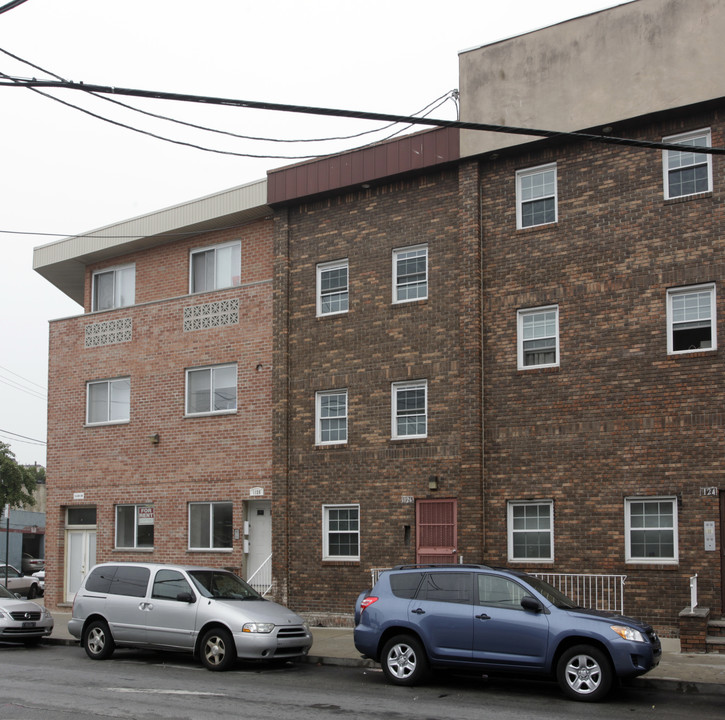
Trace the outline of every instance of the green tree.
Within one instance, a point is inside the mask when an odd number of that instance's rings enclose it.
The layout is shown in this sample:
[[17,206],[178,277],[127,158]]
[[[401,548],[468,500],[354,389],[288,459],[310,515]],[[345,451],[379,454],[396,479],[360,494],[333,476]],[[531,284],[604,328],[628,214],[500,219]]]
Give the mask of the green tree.
[[31,505],[35,504],[33,493],[36,487],[36,468],[30,469],[18,465],[8,444],[0,442],[0,512],[8,503],[12,507]]

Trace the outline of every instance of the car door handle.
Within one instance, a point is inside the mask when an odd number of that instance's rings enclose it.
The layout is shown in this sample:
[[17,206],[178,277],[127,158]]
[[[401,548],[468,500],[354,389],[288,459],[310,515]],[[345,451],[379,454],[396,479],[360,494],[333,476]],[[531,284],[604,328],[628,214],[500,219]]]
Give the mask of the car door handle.
[[490,616],[485,613],[481,613],[481,614],[475,616],[477,620],[478,619],[484,620],[491,619]]
[[419,614],[420,615],[425,614],[425,610],[421,608],[417,608],[411,611],[411,612],[415,614]]

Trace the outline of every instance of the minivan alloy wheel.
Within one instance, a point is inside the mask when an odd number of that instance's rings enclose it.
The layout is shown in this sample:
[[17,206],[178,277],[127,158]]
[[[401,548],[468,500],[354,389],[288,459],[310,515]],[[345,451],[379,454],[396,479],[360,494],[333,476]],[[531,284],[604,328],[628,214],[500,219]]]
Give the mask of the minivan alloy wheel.
[[225,670],[235,661],[236,655],[236,651],[233,638],[229,632],[222,628],[216,628],[208,631],[202,639],[200,655],[202,662],[207,669],[214,670]]

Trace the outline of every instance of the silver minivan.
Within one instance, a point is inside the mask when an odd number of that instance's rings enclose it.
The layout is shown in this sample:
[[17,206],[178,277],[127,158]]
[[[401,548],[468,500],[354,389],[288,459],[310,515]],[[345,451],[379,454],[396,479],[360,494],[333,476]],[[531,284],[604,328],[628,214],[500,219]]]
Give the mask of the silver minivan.
[[265,599],[244,581],[231,572],[220,569],[146,563],[104,563],[94,567],[84,580],[75,597],[71,619],[68,624],[69,633],[80,640],[88,656],[95,660],[109,658],[116,647],[141,647],[194,653],[209,670],[225,670],[238,659],[262,661],[298,658],[307,654],[312,643],[311,633],[302,618],[283,606]]

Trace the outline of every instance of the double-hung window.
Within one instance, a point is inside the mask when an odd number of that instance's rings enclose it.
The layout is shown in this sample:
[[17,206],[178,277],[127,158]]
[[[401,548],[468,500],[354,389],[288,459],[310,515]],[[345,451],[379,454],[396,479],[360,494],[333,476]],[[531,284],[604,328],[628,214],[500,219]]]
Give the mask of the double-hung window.
[[317,265],[317,316],[323,316],[344,313],[348,311],[349,301],[349,272],[348,259]]
[[556,223],[558,215],[557,204],[557,172],[556,163],[550,164],[516,172],[517,218],[517,228],[521,229],[541,225]]
[[420,380],[411,382],[397,382],[392,384],[392,439],[415,438],[422,438],[427,436],[427,381]]
[[116,505],[116,535],[115,548],[131,549],[152,548],[154,544],[154,505]]
[[106,269],[93,273],[92,280],[92,311],[106,310],[133,305],[135,301],[135,264],[121,267]]
[[121,423],[128,422],[130,418],[130,377],[105,380],[87,382],[86,424],[90,425],[97,424]]
[[559,366],[559,330],[558,305],[518,311],[518,369]]
[[715,284],[667,290],[668,354],[674,354],[716,349],[716,321]]
[[554,558],[553,523],[553,501],[513,501],[508,503],[508,561],[547,562],[553,562]]
[[625,500],[625,538],[627,562],[673,563],[678,561],[677,501],[675,497],[629,498]]
[[188,369],[186,373],[186,415],[198,415],[227,413],[237,411],[237,364],[232,364]]
[[399,303],[425,299],[428,297],[428,249],[427,245],[412,246],[393,250],[393,303]]
[[325,505],[323,509],[323,560],[360,560],[360,514],[359,505]]
[[231,502],[195,502],[189,504],[189,550],[227,550],[233,547],[233,506]]
[[241,283],[241,241],[235,241],[210,247],[203,248],[191,251],[190,262],[190,293],[206,292],[236,286]]
[[663,166],[665,199],[677,198],[712,191],[712,168],[711,155],[695,151],[699,147],[711,147],[711,134],[709,129],[683,134],[663,138],[663,142],[687,146],[693,148],[681,151],[663,150]]
[[341,444],[347,442],[347,389],[319,392],[316,395],[316,445]]

